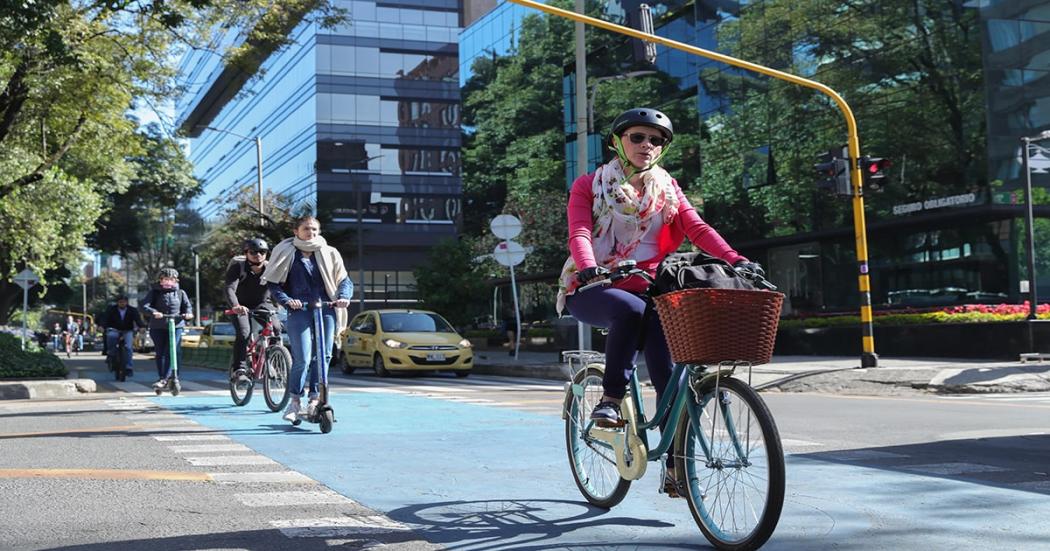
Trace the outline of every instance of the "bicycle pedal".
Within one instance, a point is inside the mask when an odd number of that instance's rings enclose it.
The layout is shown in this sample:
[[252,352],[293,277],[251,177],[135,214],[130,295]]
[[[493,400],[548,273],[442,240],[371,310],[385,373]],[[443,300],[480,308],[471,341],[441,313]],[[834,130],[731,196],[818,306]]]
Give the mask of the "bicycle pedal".
[[626,421],[622,419],[617,421],[599,420],[595,420],[595,425],[600,428],[615,429],[623,429],[626,425]]

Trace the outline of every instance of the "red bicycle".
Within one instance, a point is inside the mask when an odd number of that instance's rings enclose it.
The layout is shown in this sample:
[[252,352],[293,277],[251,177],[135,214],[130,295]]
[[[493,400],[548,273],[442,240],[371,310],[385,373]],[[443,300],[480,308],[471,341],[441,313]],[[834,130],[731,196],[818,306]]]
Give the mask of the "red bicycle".
[[[249,376],[233,377],[233,366],[230,373],[230,395],[235,405],[244,406],[250,401],[256,382],[262,381],[264,398],[270,410],[276,412],[284,408],[289,400],[288,381],[292,358],[287,348],[282,344],[279,334],[275,331],[272,320],[273,312],[265,308],[258,308],[248,313],[250,320],[258,323],[261,327],[260,332],[251,331],[246,347],[245,357],[250,370]],[[232,309],[223,312],[229,316],[236,316],[237,312]]]

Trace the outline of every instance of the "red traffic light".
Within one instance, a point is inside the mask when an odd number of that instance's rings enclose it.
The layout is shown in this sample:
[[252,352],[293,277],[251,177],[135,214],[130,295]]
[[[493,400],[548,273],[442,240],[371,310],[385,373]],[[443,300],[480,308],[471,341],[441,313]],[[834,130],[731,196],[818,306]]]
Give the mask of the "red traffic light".
[[891,167],[892,163],[889,159],[881,158],[865,158],[863,160],[865,164],[865,168],[868,173],[872,175],[878,174],[878,173]]

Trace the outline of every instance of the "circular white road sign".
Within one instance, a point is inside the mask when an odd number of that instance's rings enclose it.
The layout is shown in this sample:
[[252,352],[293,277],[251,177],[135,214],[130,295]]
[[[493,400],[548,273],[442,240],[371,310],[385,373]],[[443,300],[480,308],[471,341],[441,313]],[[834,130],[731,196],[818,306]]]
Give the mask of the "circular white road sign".
[[513,266],[519,264],[524,260],[526,253],[525,249],[518,243],[514,241],[504,241],[497,244],[493,252],[493,256],[499,264],[506,266]]
[[491,221],[490,226],[492,233],[501,239],[508,240],[512,239],[520,234],[522,227],[520,220],[512,215],[502,214],[497,216]]

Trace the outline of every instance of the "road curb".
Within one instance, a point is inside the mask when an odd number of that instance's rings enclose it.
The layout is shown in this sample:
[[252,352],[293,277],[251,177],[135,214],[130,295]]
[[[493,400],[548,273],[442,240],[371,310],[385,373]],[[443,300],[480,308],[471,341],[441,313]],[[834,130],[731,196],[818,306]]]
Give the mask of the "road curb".
[[97,388],[95,381],[91,379],[80,378],[76,379],[52,380],[35,380],[0,382],[0,400],[37,399],[46,399],[61,398],[96,392]]
[[477,364],[471,369],[472,373],[487,375],[495,375],[519,377],[528,377],[548,380],[569,381],[569,375],[567,366],[561,365],[522,365],[500,364]]

